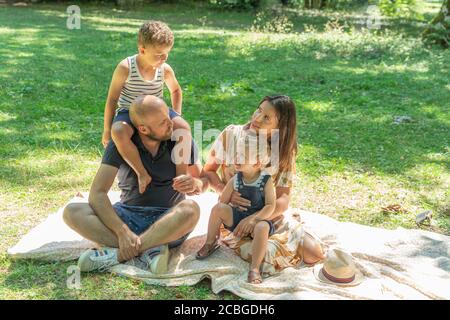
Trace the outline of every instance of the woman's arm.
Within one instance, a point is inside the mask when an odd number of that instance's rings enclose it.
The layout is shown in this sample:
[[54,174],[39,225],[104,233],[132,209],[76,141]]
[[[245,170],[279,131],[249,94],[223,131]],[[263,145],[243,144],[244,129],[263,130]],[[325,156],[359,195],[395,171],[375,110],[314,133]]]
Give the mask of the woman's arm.
[[[208,178],[210,185],[217,193],[222,193],[224,188],[225,188],[225,182],[224,184],[217,173],[217,172],[219,165],[205,165],[204,169],[205,173]],[[215,166],[217,166],[217,169],[215,169]]]
[[275,209],[271,216],[267,219],[269,220],[273,220],[280,216],[288,209],[290,200],[290,194],[291,188],[289,187],[276,187],[276,196]]
[[193,177],[197,182],[197,190],[195,190],[195,193],[198,194],[205,192],[208,188],[209,184],[209,181],[202,167],[200,162],[197,163],[188,167],[188,171],[187,173]]
[[220,177],[217,172],[220,167],[219,159],[217,158],[216,151],[217,144],[221,144],[222,150],[225,150],[226,140],[225,142],[226,137],[225,130],[223,130],[210,150],[208,156],[206,163],[204,167],[205,172],[208,177],[210,183],[210,187],[211,187],[217,192],[221,194],[226,184]]

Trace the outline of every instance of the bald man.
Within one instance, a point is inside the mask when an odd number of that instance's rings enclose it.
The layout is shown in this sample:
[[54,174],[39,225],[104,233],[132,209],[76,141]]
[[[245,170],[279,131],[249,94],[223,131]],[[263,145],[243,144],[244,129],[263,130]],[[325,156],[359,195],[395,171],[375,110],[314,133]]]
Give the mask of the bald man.
[[[66,224],[84,237],[100,245],[100,248],[87,250],[79,258],[78,265],[83,272],[104,271],[117,264],[138,257],[147,264],[150,271],[154,273],[163,273],[167,271],[170,248],[180,245],[187,237],[197,224],[200,214],[199,206],[194,201],[185,199],[185,195],[197,194],[205,191],[208,187],[208,179],[203,173],[200,163],[194,160],[194,143],[191,149],[191,163],[188,168],[188,174],[176,177],[176,168],[172,154],[175,149],[175,141],[171,140],[173,125],[167,106],[163,100],[154,96],[141,96],[130,106],[130,117],[136,131],[132,139],[138,148],[141,159],[146,169],[152,173],[153,181],[143,194],[139,192],[138,179],[134,171],[120,155],[114,143],[110,141],[104,152],[101,165],[91,186],[88,203],[72,203],[66,206],[63,217]],[[121,200],[113,205],[107,195],[117,175],[121,191]]]

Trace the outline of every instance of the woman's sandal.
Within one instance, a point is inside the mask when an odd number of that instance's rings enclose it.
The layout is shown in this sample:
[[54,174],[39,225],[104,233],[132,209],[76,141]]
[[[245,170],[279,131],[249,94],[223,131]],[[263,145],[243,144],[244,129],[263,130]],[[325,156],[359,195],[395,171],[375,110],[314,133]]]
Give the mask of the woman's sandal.
[[198,251],[196,255],[196,259],[200,260],[204,259],[208,257],[217,250],[220,246],[220,244],[216,240],[213,244],[209,244],[205,243],[202,248]]
[[261,284],[262,282],[262,278],[260,272],[251,270],[250,269],[248,273],[248,277],[247,279],[248,283],[255,284]]

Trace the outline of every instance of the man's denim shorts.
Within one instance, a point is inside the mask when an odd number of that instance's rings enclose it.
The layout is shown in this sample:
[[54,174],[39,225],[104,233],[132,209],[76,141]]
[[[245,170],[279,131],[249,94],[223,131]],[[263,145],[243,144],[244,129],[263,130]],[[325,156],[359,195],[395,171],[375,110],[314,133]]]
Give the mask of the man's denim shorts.
[[[113,205],[114,209],[123,222],[129,227],[131,231],[138,235],[142,234],[147,230],[157,221],[167,214],[170,208],[158,207],[153,207],[131,206],[118,202]],[[173,248],[179,246],[186,240],[189,235],[189,233],[178,239],[169,243],[169,248]]]

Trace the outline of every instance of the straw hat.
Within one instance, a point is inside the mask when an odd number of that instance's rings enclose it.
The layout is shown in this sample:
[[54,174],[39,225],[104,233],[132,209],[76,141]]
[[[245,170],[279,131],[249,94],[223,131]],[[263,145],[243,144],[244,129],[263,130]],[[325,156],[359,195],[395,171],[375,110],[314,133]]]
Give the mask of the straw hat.
[[323,263],[315,266],[313,271],[316,279],[324,283],[333,284],[340,286],[355,286],[361,283],[364,277],[360,271],[358,270],[353,262],[351,255],[341,249],[334,248],[328,250],[327,255]]

